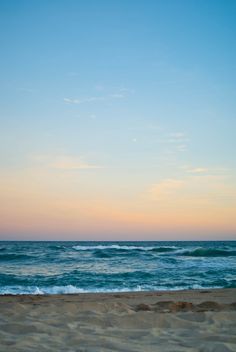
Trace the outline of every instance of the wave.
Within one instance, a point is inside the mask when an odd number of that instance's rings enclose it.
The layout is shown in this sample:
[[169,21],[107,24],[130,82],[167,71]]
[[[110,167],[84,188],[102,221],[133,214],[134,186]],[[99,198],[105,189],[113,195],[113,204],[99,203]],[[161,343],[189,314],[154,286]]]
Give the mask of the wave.
[[107,259],[112,257],[112,254],[110,254],[107,252],[99,250],[95,250],[94,255],[98,258],[102,258],[106,259],[107,257]]
[[25,254],[0,254],[0,261],[10,261],[19,260],[32,259],[32,256]]
[[151,250],[154,252],[158,252],[160,253],[165,252],[169,252],[176,251],[177,247],[173,246],[169,247],[171,246],[164,246],[162,247],[155,247]]
[[70,285],[66,285],[68,286],[60,286],[44,287],[42,288],[35,286],[34,287],[30,286],[24,287],[26,286],[18,286],[4,287],[0,288],[0,295],[26,295],[30,294],[34,295],[55,294],[65,294],[78,293],[82,293],[86,292],[85,290],[77,288],[77,287]]
[[18,286],[10,287],[6,287],[0,288],[0,295],[26,295],[30,294],[35,295],[43,295],[48,294],[52,295],[57,294],[67,294],[90,293],[101,293],[124,292],[138,292],[143,290],[140,285],[134,288],[126,288],[104,289],[105,288],[97,289],[87,289],[79,288],[73,285],[65,285],[67,286],[63,286],[41,287],[36,287],[38,286],[33,287],[29,286],[29,287]]
[[184,256],[199,257],[215,257],[232,256],[236,256],[236,251],[232,250],[228,250],[212,248],[195,248],[197,249],[190,250],[179,252],[178,252],[179,254]]
[[177,247],[175,246],[157,246],[159,247],[151,246],[143,246],[115,245],[103,245],[91,246],[87,246],[75,245],[77,246],[73,246],[72,248],[78,251],[87,251],[92,250],[90,251],[99,250],[122,250],[129,251],[127,250],[147,251],[162,252],[173,251],[177,249]]
[[178,285],[162,285],[158,286],[142,285],[138,285],[134,287],[124,287],[120,288],[120,286],[115,288],[92,288],[84,289],[73,285],[59,286],[44,287],[32,286],[25,287],[21,286],[8,286],[0,288],[0,295],[47,295],[70,294],[93,293],[120,293],[131,292],[164,291],[179,291],[193,289],[213,289],[225,287],[229,288],[231,287],[235,287],[233,284],[224,286],[217,284],[212,285],[190,284],[180,284]]

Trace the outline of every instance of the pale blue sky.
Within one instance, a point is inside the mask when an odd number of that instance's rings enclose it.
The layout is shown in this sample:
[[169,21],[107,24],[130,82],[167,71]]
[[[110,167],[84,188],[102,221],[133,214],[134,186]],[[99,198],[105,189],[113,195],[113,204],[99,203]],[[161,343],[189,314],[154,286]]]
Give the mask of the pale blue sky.
[[[236,115],[236,5],[235,1],[192,0],[152,1],[55,0],[48,1],[0,0],[0,38],[1,42],[0,73],[0,119],[1,124],[0,145],[1,150],[0,161],[4,184],[10,176],[14,178],[13,183],[20,184],[22,178],[29,178],[29,170],[44,170],[50,168],[78,173],[84,192],[101,192],[106,186],[106,196],[118,201],[120,197],[132,199],[139,194],[143,194],[153,185],[162,184],[169,180],[190,182],[189,177],[218,177],[229,189],[221,191],[220,199],[227,198],[227,206],[233,203],[235,185]],[[206,192],[205,180],[202,192]]]

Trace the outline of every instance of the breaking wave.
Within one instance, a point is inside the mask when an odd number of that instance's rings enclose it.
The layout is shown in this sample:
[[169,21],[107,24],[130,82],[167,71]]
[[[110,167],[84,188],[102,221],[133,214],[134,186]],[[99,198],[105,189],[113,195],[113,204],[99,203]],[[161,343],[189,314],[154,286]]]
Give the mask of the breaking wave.
[[180,241],[172,241],[105,242],[74,241],[62,242],[13,242],[0,242],[0,295],[9,294],[73,294],[87,292],[111,292],[177,290],[203,288],[225,288],[236,287],[236,241],[213,241],[209,242],[197,241],[188,242]]
[[115,245],[107,245],[87,246],[83,246],[79,245],[73,246],[73,250],[74,249],[78,251],[83,251],[106,250],[120,250],[129,251],[133,250],[142,251],[149,251],[162,252],[173,251],[177,249],[177,247],[173,246],[157,246],[159,247],[151,246],[135,246],[121,245],[117,245],[113,244]]
[[180,254],[184,256],[199,257],[217,257],[222,256],[220,257],[227,256],[225,257],[232,256],[236,256],[236,251],[232,250],[219,249],[211,248],[197,248],[197,249],[185,251],[184,251]]

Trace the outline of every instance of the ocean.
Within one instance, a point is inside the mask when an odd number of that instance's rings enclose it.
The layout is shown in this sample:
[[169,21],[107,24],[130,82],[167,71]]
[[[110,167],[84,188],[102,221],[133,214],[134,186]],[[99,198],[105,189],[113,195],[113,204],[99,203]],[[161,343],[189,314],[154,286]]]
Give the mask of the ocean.
[[221,288],[231,288],[236,287],[236,241],[191,242],[187,241],[145,242],[34,242],[4,241],[0,243],[0,294],[60,294],[90,292],[114,292],[137,291],[198,289]]

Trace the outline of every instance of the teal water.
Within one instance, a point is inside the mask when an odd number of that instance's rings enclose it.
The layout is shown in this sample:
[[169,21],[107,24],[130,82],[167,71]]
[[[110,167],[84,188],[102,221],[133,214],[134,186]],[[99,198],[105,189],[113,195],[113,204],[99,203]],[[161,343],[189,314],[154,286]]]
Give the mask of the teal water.
[[236,241],[194,242],[178,242],[169,241],[165,242],[0,242],[0,294],[47,294],[87,292],[103,292],[153,290],[169,290],[203,288],[225,288],[236,287]]

